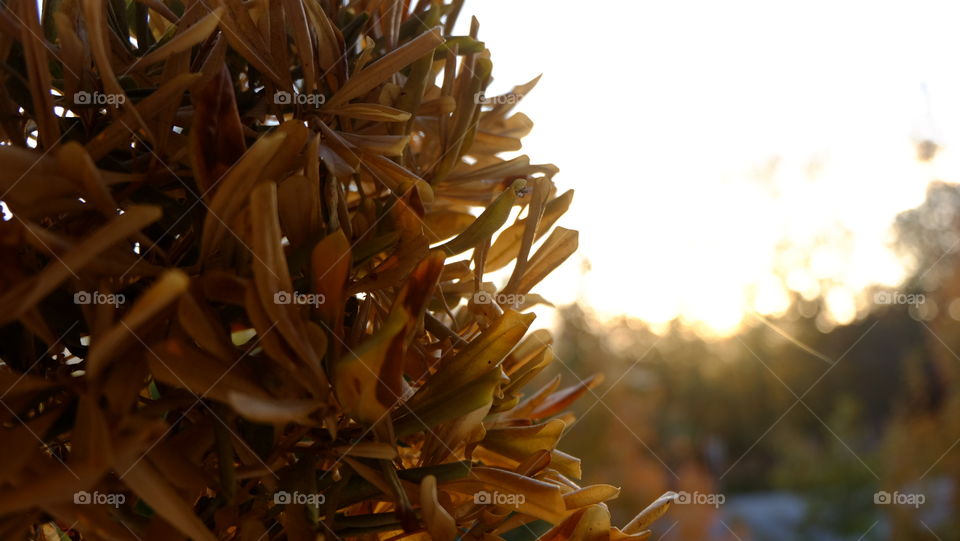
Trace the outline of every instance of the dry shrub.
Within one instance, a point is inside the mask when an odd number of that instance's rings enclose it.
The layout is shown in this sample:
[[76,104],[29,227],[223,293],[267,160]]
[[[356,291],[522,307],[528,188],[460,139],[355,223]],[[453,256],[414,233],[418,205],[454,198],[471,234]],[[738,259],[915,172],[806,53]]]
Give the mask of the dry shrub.
[[[547,539],[644,539],[672,497],[661,498],[623,529],[613,528],[604,503],[619,492],[610,485],[578,486],[580,461],[555,448],[572,419],[566,407],[597,382],[589,379],[560,390],[558,380],[527,396],[520,389],[553,360],[548,331],[527,332],[541,299],[530,290],[577,249],[577,232],[553,226],[572,201],[551,182],[557,168],[498,156],[518,149],[532,122],[512,109],[536,80],[496,98],[483,97],[493,66],[473,20],[469,36],[450,35],[463,2],[420,1],[242,0],[63,0],[46,2],[41,12],[33,0],[9,0],[0,10],[0,196],[9,212],[1,224],[0,371],[0,539],[303,540],[324,537],[490,539],[539,519],[554,525]],[[498,289],[483,274],[512,268]]]

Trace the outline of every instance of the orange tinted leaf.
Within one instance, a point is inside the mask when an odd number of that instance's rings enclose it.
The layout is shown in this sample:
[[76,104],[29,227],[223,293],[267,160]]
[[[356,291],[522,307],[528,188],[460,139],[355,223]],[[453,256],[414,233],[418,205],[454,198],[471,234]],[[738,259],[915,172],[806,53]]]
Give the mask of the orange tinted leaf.
[[416,408],[429,402],[440,401],[452,394],[456,394],[458,388],[468,383],[480,375],[493,371],[520,340],[535,317],[533,314],[522,314],[508,309],[502,316],[476,339],[441,366],[438,373],[429,378],[422,388],[407,402],[410,407]]
[[422,317],[423,312],[435,286],[445,259],[441,252],[434,252],[415,268],[404,287],[397,296],[384,324],[372,335],[338,361],[334,367],[334,385],[341,403],[346,411],[362,422],[374,423],[401,398],[404,353]]
[[317,309],[325,323],[339,335],[342,335],[342,316],[345,299],[344,294],[352,262],[351,247],[342,230],[337,230],[320,241],[313,249],[311,259],[311,277],[314,292],[324,296],[324,301]]
[[234,410],[244,417],[253,421],[263,423],[275,423],[282,424],[294,422],[309,425],[316,424],[308,418],[313,413],[324,406],[323,404],[310,400],[278,399],[246,394],[240,391],[230,390],[227,393],[227,401]]
[[424,522],[431,538],[438,541],[452,541],[458,537],[457,525],[453,518],[440,504],[437,497],[437,479],[432,475],[426,475],[420,483],[420,500]]
[[677,494],[673,492],[667,492],[661,496],[632,519],[627,525],[622,528],[623,533],[628,534],[640,533],[651,525],[655,520],[664,515],[671,505],[676,499]]
[[590,377],[573,386],[552,394],[548,398],[529,413],[529,417],[533,419],[540,419],[552,416],[560,412],[568,407],[587,391],[594,388],[602,382],[603,378],[602,374],[598,374]]
[[526,271],[517,286],[517,292],[526,293],[575,252],[578,246],[578,232],[560,227],[557,227],[529,261]]
[[521,461],[538,451],[544,450],[549,451],[554,450],[565,429],[565,422],[558,420],[554,420],[540,425],[517,427],[509,427],[489,430],[481,445],[488,449],[492,450],[516,460]]
[[522,495],[524,498],[514,498],[508,508],[556,524],[563,520],[566,510],[561,492],[555,485],[503,470],[485,467],[474,467],[469,478],[444,484],[442,488],[472,495],[484,490],[490,492],[495,491],[509,495]]
[[620,492],[620,489],[611,485],[603,484],[592,485],[563,495],[563,498],[567,509],[571,510],[603,502],[617,498]]
[[610,537],[610,514],[604,505],[596,504],[582,509],[572,515],[561,524],[540,538],[543,541],[608,541]]

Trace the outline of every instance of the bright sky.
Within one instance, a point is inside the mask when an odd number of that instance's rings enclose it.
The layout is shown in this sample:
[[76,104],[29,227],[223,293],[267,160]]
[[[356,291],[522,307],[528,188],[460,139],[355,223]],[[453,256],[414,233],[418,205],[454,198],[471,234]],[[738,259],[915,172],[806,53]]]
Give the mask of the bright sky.
[[[870,284],[897,285],[904,272],[888,248],[894,214],[922,203],[926,185],[931,179],[960,180],[960,91],[960,31],[960,6],[950,2],[702,2],[626,0],[598,3],[564,0],[475,0],[467,2],[463,13],[477,15],[495,66],[491,96],[544,72],[540,85],[519,106],[536,124],[523,149],[536,161],[556,163],[562,171],[555,179],[561,189],[576,188],[573,208],[560,224],[580,230],[580,256],[589,260],[592,270],[583,277],[574,258],[538,289],[556,303],[566,304],[580,297],[606,318],[625,313],[658,325],[678,316],[710,333],[730,333],[751,309],[773,315],[786,306],[785,286],[811,297],[824,292],[836,322],[848,322],[869,306],[862,289]],[[932,163],[918,163],[914,140],[930,137],[945,146]],[[778,245],[787,246],[777,264]]]

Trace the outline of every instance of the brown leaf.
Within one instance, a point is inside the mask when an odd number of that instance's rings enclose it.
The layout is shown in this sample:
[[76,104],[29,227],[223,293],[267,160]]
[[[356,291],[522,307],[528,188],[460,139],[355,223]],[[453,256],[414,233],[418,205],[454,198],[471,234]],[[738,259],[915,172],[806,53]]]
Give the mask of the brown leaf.
[[186,51],[207,38],[217,27],[220,23],[224,10],[222,6],[218,7],[188,28],[179,32],[174,38],[144,56],[137,59],[129,69],[138,66],[147,66],[165,60],[174,54]]
[[445,41],[439,28],[434,28],[413,39],[352,76],[327,102],[328,107],[337,107],[365,94],[393,74],[416,60]]
[[239,391],[229,390],[227,394],[228,403],[235,411],[244,417],[253,421],[263,423],[283,424],[291,422],[308,425],[316,424],[309,418],[312,413],[323,407],[323,404],[312,400],[305,400],[287,399],[283,400],[245,394]]
[[225,403],[230,403],[230,391],[238,391],[250,396],[267,398],[267,393],[254,383],[255,379],[244,365],[236,362],[229,364],[218,360],[177,340],[172,339],[151,349],[147,355],[150,369],[156,379],[168,385],[185,389],[199,398],[207,397]]
[[[33,306],[70,276],[80,271],[111,246],[132,235],[146,225],[155,221],[160,217],[160,208],[145,206],[130,206],[126,212],[94,231],[66,253],[57,257],[32,278],[12,289],[0,298],[0,323],[6,323],[18,317],[27,309]],[[29,230],[36,227],[28,225]]]
[[420,500],[424,522],[431,538],[438,541],[452,541],[458,537],[458,532],[456,523],[451,515],[439,503],[437,495],[437,481],[435,476],[427,475],[422,480],[420,486]]
[[190,132],[191,160],[198,186],[204,199],[212,198],[212,190],[223,177],[230,167],[234,165],[246,151],[246,146],[229,71],[224,64],[193,98],[195,112]]
[[148,460],[138,460],[131,464],[118,464],[118,470],[125,471],[123,478],[125,483],[151,507],[155,512],[173,525],[181,532],[196,541],[216,541],[216,537],[212,534],[194,513],[191,505],[185,502],[159,471],[154,468]]
[[655,520],[664,515],[674,501],[676,500],[677,494],[673,492],[666,492],[649,505],[632,519],[629,523],[622,528],[623,533],[628,534],[633,534],[640,533],[651,525]]
[[189,284],[189,279],[186,274],[179,270],[171,270],[166,273],[136,300],[133,305],[124,315],[118,324],[114,326],[102,336],[95,336],[92,341],[90,351],[87,360],[86,369],[89,376],[94,378],[103,372],[109,362],[117,357],[129,345],[144,340],[136,334],[143,326],[151,322],[154,317],[175,301],[185,292]]
[[342,328],[343,324],[342,317],[345,300],[345,289],[352,262],[350,245],[342,231],[337,230],[320,241],[313,249],[311,259],[311,273],[313,289],[315,293],[323,296],[324,302],[317,307],[322,319],[336,335],[342,337],[343,332]]

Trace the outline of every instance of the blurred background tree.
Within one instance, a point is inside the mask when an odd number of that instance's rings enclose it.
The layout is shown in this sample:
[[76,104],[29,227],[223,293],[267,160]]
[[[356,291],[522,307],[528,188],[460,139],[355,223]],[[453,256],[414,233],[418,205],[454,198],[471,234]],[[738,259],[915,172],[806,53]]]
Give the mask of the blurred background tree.
[[[617,520],[627,519],[631,509],[667,490],[723,494],[727,501],[717,508],[707,505],[677,505],[659,530],[668,539],[960,539],[960,498],[954,496],[960,480],[960,298],[960,186],[934,182],[923,205],[896,217],[896,250],[907,261],[912,273],[898,293],[918,296],[915,304],[886,304],[888,292],[870,292],[877,302],[853,322],[823,333],[817,319],[826,308],[823,297],[809,301],[796,294],[786,314],[769,320],[755,314],[738,334],[718,339],[705,339],[677,321],[660,336],[640,322],[626,318],[601,324],[586,308],[576,305],[560,310],[560,336],[554,349],[561,364],[544,378],[567,372],[603,372],[606,380],[579,404],[578,421],[566,443],[574,454],[586,457],[585,479],[619,478],[624,486],[644,487],[613,502],[612,511]],[[874,504],[874,494],[881,491],[924,494],[925,502],[918,507]]]

